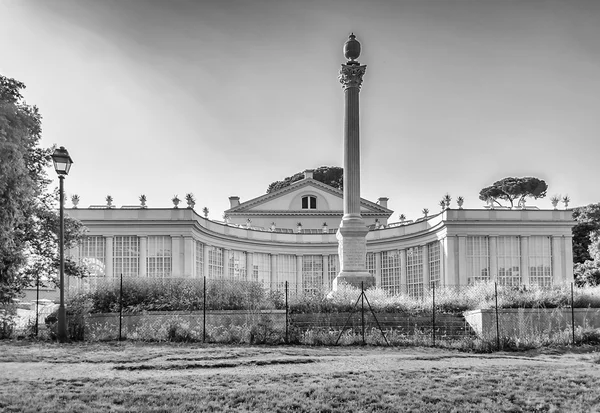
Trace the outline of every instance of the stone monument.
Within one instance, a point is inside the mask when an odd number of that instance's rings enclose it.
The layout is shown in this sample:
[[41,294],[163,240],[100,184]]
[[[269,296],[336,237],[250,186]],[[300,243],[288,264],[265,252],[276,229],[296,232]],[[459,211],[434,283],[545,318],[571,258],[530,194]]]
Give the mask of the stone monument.
[[346,283],[358,287],[363,284],[365,289],[375,284],[374,278],[366,269],[366,236],[368,230],[361,216],[360,209],[360,151],[359,128],[359,94],[366,69],[366,65],[361,65],[355,60],[360,56],[361,46],[352,33],[344,45],[344,55],[348,61],[342,65],[339,75],[339,80],[344,91],[345,99],[344,132],[344,187],[343,191],[344,203],[344,214],[337,233],[339,258],[340,258],[340,272],[332,283],[335,291],[340,283]]

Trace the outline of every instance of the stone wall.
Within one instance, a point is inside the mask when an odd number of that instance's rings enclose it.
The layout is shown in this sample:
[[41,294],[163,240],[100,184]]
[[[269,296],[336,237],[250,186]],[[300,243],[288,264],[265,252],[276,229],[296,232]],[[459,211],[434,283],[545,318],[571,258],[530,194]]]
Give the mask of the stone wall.
[[[543,308],[535,309],[498,309],[498,325],[501,336],[511,336],[524,337],[533,333],[556,333],[573,327],[571,309],[547,309]],[[474,331],[479,335],[485,337],[496,335],[496,314],[494,309],[481,309],[464,312],[464,317]],[[600,308],[575,308],[573,312],[575,327],[583,327],[600,328]]]

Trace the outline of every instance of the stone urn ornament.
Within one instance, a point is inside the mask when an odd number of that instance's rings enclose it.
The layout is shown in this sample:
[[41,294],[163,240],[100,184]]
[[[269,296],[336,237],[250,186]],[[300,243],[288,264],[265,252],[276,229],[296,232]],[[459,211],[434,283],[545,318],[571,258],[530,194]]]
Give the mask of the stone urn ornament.
[[328,233],[328,227],[327,222],[323,222],[322,227],[322,233]]
[[113,201],[113,199],[111,195],[107,195],[105,199],[106,200],[107,206],[108,208],[112,208],[114,207],[112,203]]
[[141,208],[147,208],[146,203],[147,200],[146,195],[143,194],[139,196],[139,199]]
[[187,195],[186,193],[185,199],[187,203],[188,208],[193,209],[195,205],[196,201],[194,196],[192,193],[188,193]]
[[78,204],[80,200],[80,199],[79,195],[75,194],[73,196],[72,194],[71,201],[73,205],[73,208],[76,209],[78,208]]
[[445,204],[445,208],[448,209],[450,208],[450,204],[452,199],[449,193],[446,193],[443,198],[443,200]]
[[302,226],[301,222],[298,222],[297,225],[297,232],[300,233],[302,232]]
[[567,195],[565,195],[562,199],[563,204],[564,202],[564,208],[567,209],[570,201],[570,197]]
[[554,210],[558,209],[557,208],[557,206],[560,201],[560,195],[553,195],[550,199],[552,205]]
[[464,202],[464,198],[462,196],[458,196],[457,199],[457,204],[460,210],[461,209],[462,209],[463,204]]
[[177,209],[180,202],[180,200],[176,194],[172,199],[173,205],[174,203],[174,208]]

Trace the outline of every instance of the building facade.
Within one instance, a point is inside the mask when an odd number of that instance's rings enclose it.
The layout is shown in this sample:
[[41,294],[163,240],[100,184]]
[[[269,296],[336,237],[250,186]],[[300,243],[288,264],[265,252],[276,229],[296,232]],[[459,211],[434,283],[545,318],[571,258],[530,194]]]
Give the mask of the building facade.
[[[287,282],[296,289],[330,288],[339,270],[338,244],[335,231],[292,231],[286,232],[208,220],[190,208],[150,209],[91,208],[85,209],[73,208],[66,211],[71,217],[81,220],[88,229],[87,235],[80,245],[69,252],[72,257],[87,265],[91,274],[90,280],[124,277],[172,277],[253,280],[274,287]],[[574,224],[570,210],[541,210],[447,209],[441,213],[415,222],[390,224],[371,229],[367,235],[367,270],[375,277],[376,285],[396,293],[419,294],[433,283],[440,286],[466,285],[482,281],[495,281],[504,285],[558,285],[573,281],[571,228]]]

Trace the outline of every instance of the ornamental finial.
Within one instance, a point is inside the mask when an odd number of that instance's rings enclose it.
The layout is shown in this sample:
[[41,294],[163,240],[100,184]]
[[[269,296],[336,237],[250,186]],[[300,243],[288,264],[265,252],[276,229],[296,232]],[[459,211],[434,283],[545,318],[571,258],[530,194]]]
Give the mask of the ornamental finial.
[[344,47],[344,55],[347,60],[348,58],[348,64],[357,64],[356,59],[360,56],[361,48],[360,43],[356,40],[356,36],[352,33],[349,37],[349,39],[345,42]]

